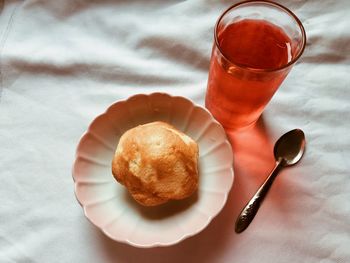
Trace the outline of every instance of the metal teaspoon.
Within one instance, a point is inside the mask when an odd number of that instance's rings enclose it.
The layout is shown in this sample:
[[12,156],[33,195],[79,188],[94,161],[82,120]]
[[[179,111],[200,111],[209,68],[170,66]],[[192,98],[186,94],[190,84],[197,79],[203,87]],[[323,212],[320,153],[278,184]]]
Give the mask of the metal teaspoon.
[[274,149],[274,155],[276,162],[275,166],[270,174],[263,183],[255,194],[243,209],[238,217],[236,221],[235,229],[236,233],[240,233],[244,231],[249,225],[255,216],[260,206],[272,184],[278,173],[283,167],[290,166],[296,164],[300,160],[303,155],[305,148],[305,136],[303,131],[299,129],[295,129],[286,133],[279,138],[275,144]]

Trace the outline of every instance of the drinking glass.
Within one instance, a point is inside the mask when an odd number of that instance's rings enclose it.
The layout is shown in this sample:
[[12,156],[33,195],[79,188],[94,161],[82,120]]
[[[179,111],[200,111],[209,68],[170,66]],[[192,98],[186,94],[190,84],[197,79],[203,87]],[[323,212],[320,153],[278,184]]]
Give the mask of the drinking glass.
[[262,113],[265,107],[288,74],[294,64],[300,57],[305,47],[306,39],[305,31],[301,22],[290,10],[279,4],[268,1],[250,1],[238,3],[230,7],[219,17],[214,30],[214,37],[205,103],[207,108],[226,129],[239,129],[255,123]]

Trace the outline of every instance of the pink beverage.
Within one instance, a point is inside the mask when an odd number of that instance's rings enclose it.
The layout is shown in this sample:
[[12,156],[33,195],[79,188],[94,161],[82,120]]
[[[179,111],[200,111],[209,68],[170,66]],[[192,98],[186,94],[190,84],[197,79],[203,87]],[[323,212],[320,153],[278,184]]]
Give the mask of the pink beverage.
[[[253,6],[252,12],[256,15],[260,6],[273,6],[280,12],[281,7],[272,3],[259,1],[239,4],[230,8],[222,15],[217,24],[215,32],[215,41],[212,53],[206,98],[206,107],[211,111],[215,118],[227,128],[239,128],[248,126],[258,119],[265,107],[289,72],[292,65],[301,54],[305,45],[305,34],[301,25],[297,23],[300,33],[300,39],[297,41],[281,27],[264,19],[254,19],[249,17],[245,18],[239,15],[239,19],[230,18],[223,21],[230,11],[240,7],[244,9]],[[247,15],[247,10],[241,12]]]

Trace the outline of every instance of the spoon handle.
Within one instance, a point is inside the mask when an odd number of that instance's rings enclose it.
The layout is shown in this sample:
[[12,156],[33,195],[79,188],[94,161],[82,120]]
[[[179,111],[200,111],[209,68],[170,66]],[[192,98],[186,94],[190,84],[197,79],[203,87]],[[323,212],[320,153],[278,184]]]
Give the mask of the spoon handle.
[[282,166],[281,161],[277,161],[275,166],[268,177],[266,179],[255,194],[243,209],[238,217],[236,221],[235,229],[236,233],[240,233],[244,231],[249,225],[255,216],[260,206],[272,184],[279,171],[281,170]]

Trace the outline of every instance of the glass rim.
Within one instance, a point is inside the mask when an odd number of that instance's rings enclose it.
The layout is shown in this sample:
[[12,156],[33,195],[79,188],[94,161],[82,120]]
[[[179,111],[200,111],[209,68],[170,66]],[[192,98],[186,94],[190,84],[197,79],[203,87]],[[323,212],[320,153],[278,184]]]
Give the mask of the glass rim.
[[[259,72],[273,72],[281,70],[286,68],[294,64],[300,57],[303,53],[306,45],[306,35],[304,27],[298,17],[291,11],[286,7],[278,3],[273,2],[268,0],[249,0],[234,4],[226,9],[220,16],[217,21],[214,30],[214,34],[215,44],[219,51],[221,55],[226,60],[230,63],[239,67],[240,68],[252,71]],[[265,4],[268,6],[274,6],[280,9],[290,15],[297,23],[301,32],[302,36],[302,47],[299,51],[297,55],[292,60],[285,64],[279,67],[273,68],[259,68],[249,67],[245,65],[235,62],[227,58],[221,49],[218,40],[217,33],[219,25],[221,21],[228,12],[235,8],[248,3],[260,3]]]

